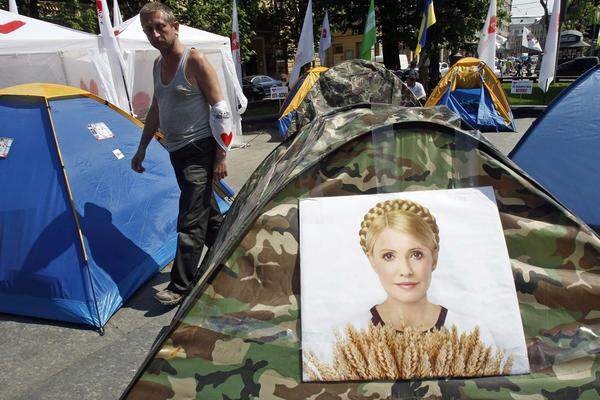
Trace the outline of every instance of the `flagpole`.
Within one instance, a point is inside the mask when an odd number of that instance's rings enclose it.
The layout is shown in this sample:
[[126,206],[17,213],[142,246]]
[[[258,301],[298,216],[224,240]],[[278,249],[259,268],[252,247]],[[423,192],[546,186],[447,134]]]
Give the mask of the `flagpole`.
[[[561,36],[562,22],[565,17],[565,16],[561,14],[558,23],[558,37],[557,48],[555,57],[554,70],[554,83],[558,83],[559,79],[556,73],[558,65],[560,49],[561,45]],[[566,14],[566,0],[554,0],[556,1],[560,1],[561,5],[559,9],[561,13],[563,9],[563,5],[564,3],[565,7],[564,9]],[[550,89],[550,87],[548,87],[548,92]]]

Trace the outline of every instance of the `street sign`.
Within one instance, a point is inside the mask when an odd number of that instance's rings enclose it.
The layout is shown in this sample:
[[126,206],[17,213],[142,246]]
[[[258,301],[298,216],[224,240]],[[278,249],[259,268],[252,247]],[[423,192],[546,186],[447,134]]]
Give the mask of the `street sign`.
[[287,97],[288,91],[288,87],[286,86],[274,86],[270,88],[270,99],[273,100],[280,99],[284,99]]
[[532,94],[533,81],[529,80],[519,80],[517,81],[512,81],[511,90],[511,94]]

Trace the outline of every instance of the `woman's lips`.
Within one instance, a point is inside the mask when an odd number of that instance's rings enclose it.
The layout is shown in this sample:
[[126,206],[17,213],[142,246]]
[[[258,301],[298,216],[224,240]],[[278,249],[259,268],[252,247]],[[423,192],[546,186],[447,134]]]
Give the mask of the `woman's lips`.
[[405,289],[410,289],[418,285],[418,282],[404,282],[402,283],[396,283],[395,285]]

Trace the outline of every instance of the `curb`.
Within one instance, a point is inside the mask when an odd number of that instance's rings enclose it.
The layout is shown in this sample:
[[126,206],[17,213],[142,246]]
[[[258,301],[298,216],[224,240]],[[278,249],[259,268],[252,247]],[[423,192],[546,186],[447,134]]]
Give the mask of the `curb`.
[[544,114],[547,106],[543,105],[525,105],[521,106],[511,106],[511,110],[515,118],[536,118]]
[[269,123],[273,122],[273,123],[277,121],[278,115],[276,114],[271,114],[273,115],[268,115],[254,116],[244,117],[242,114],[242,124],[247,123]]

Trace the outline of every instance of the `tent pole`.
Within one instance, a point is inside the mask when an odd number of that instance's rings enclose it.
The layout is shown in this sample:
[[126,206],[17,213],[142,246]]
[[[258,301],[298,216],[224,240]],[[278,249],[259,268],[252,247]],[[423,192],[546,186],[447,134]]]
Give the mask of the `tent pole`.
[[[101,324],[100,316],[94,287],[88,261],[89,259],[85,247],[79,217],[77,213],[72,192],[69,181],[64,162],[56,134],[52,116],[51,113],[51,108],[48,102],[48,99],[44,97],[47,113],[50,123],[50,128],[53,140],[62,171],[63,178],[65,183],[69,201],[75,222],[81,250],[84,262],[87,268],[88,278],[90,282],[95,308],[98,318],[98,322]],[[102,336],[104,334],[104,330],[102,326],[99,326],[99,331]]]
[[64,59],[64,55],[63,51],[59,51],[58,53],[61,60],[62,73],[63,71],[65,85],[70,85],[70,83],[67,74]]

